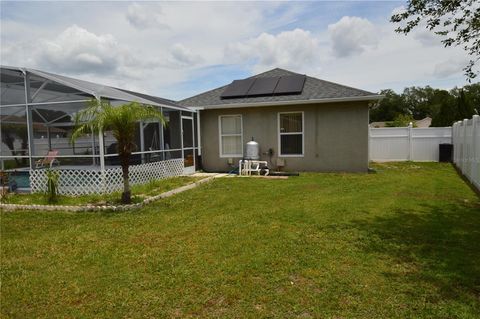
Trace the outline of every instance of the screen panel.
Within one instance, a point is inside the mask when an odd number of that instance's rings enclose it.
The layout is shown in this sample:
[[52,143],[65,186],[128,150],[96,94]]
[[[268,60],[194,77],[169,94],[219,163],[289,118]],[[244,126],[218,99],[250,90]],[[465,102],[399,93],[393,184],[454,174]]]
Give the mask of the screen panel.
[[263,78],[256,78],[256,79],[249,91],[248,90],[247,96],[273,95],[274,91],[275,88],[279,80],[279,77],[265,77]]
[[274,94],[292,94],[301,93],[303,89],[306,78],[306,76],[304,75],[292,75],[290,76],[282,76],[279,81],[274,91]]
[[248,91],[252,85],[254,83],[255,79],[246,79],[242,80],[235,80],[229,85],[227,87],[224,91],[221,96],[221,98],[235,98],[242,97],[246,96]]

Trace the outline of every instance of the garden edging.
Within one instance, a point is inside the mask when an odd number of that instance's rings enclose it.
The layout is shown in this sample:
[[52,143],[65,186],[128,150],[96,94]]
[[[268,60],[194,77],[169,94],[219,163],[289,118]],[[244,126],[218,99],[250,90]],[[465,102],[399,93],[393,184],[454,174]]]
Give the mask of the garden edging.
[[0,209],[9,211],[24,210],[57,211],[82,212],[102,211],[106,211],[110,210],[115,211],[123,211],[140,208],[150,203],[160,199],[169,197],[182,192],[195,188],[201,184],[208,182],[215,178],[217,176],[214,175],[184,186],[150,197],[146,198],[140,203],[125,205],[77,205],[73,206],[59,205],[36,205],[14,204],[10,204],[0,203]]

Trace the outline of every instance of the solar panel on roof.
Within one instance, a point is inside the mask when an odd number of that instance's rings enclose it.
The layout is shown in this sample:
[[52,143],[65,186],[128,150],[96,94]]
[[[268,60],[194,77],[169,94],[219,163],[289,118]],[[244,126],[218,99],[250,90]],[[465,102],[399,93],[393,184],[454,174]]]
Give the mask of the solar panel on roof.
[[304,75],[291,75],[289,76],[282,76],[279,81],[273,93],[277,95],[284,94],[297,94],[302,92],[306,78],[306,76]]
[[235,98],[242,97],[246,96],[248,91],[254,82],[256,80],[251,78],[249,79],[239,80],[235,80],[229,85],[227,87],[221,95],[221,98]]
[[221,95],[221,99],[232,98],[254,97],[259,96],[277,95],[298,94],[302,92],[306,78],[306,75],[290,75],[288,76],[284,76],[252,78],[241,80],[236,80],[226,87],[224,91]]
[[247,94],[247,96],[253,96],[272,95],[280,77],[260,77],[262,78],[257,78],[249,90]]

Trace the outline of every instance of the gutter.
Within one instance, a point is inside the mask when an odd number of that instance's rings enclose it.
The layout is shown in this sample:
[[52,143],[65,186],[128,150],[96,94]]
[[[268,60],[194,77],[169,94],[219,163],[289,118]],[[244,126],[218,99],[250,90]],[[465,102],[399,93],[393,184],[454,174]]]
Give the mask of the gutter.
[[194,110],[226,109],[235,108],[258,107],[292,105],[315,104],[319,104],[341,102],[368,101],[377,101],[383,99],[385,95],[368,95],[370,96],[349,97],[335,98],[317,99],[301,100],[281,101],[263,102],[243,103],[239,103],[223,104],[206,106],[198,107],[187,107]]

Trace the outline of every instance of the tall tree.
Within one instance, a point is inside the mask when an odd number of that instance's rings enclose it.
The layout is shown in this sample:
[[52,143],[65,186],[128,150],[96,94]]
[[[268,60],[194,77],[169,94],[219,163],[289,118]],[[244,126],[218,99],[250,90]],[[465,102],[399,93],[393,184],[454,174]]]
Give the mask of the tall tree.
[[370,121],[392,121],[397,116],[401,114],[409,114],[408,109],[405,104],[403,97],[390,89],[381,90],[380,94],[386,96],[381,100],[371,105],[370,112]]
[[475,112],[473,106],[469,100],[467,98],[463,89],[462,89],[457,99],[457,114],[456,118],[457,120],[468,119],[472,117]]
[[395,14],[391,17],[391,22],[403,24],[396,29],[397,32],[407,34],[417,27],[423,25],[431,31],[442,37],[442,42],[445,47],[455,45],[462,46],[470,57],[470,61],[464,69],[466,75],[470,80],[477,76],[479,71],[474,69],[476,64],[480,59],[480,5],[478,0],[408,0],[406,8],[403,12]]
[[129,182],[129,173],[130,157],[136,146],[134,142],[136,129],[139,125],[139,121],[153,119],[158,119],[165,126],[165,120],[161,112],[150,106],[145,106],[135,102],[130,103],[117,106],[113,106],[107,101],[99,101],[93,100],[87,108],[82,110],[75,115],[75,127],[72,133],[71,140],[73,142],[79,137],[90,132],[97,132],[112,131],[113,135],[117,142],[118,152],[122,169],[123,183],[124,187],[122,195],[122,203],[127,204],[131,203],[131,194]]
[[431,126],[434,127],[441,127],[450,126],[457,120],[458,114],[458,104],[455,97],[445,90],[441,90],[435,97],[434,103],[438,103],[439,107],[439,111],[433,116]]
[[391,90],[382,90],[381,93],[386,97],[370,106],[370,121],[394,121],[398,118],[402,119],[401,115],[407,117],[413,117],[416,121],[428,117],[434,118],[432,126],[441,126],[450,125],[452,121],[459,120],[480,113],[480,83],[475,83],[459,88],[455,88],[449,91],[432,88],[428,86],[424,87],[406,87],[400,95]]
[[465,92],[466,97],[469,101],[473,107],[476,114],[480,114],[480,83],[476,83],[468,85],[467,85],[462,88]]
[[432,103],[436,94],[437,94],[439,90],[431,88],[430,86],[423,87],[409,87],[405,88],[402,94],[407,109],[414,119],[419,120],[429,116],[431,117],[437,110],[438,106]]

